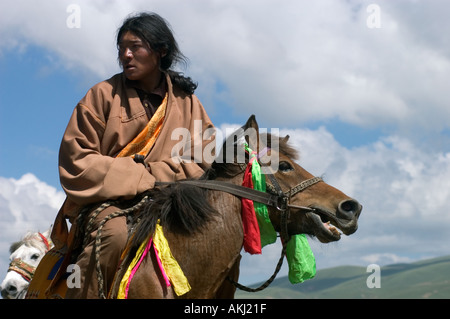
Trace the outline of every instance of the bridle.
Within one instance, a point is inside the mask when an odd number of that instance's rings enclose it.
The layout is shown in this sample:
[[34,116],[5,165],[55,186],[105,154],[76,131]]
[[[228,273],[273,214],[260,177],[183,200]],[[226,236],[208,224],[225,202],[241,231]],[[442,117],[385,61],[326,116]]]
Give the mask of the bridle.
[[242,290],[249,292],[257,292],[265,289],[272,283],[281,269],[286,252],[287,244],[290,239],[290,236],[288,230],[288,224],[290,212],[290,209],[293,208],[307,212],[313,212],[317,210],[310,207],[294,205],[290,204],[290,199],[297,194],[317,183],[323,181],[321,177],[314,177],[301,182],[287,191],[283,192],[278,182],[272,173],[266,176],[268,176],[272,184],[266,185],[266,190],[267,192],[277,196],[277,205],[275,205],[276,209],[280,211],[280,234],[282,246],[281,254],[274,272],[270,278],[257,288],[252,288],[241,284],[235,281],[229,276],[227,278],[233,285]]
[[[154,186],[165,186],[176,183],[186,184],[210,190],[214,190],[226,192],[234,195],[238,197],[249,199],[275,208],[283,214],[288,214],[291,208],[308,212],[313,212],[317,210],[310,207],[294,205],[290,204],[290,199],[297,194],[317,183],[323,181],[321,177],[313,177],[303,181],[285,192],[282,191],[281,187],[273,174],[267,174],[272,184],[266,184],[266,192],[256,190],[227,182],[214,180],[182,180],[175,182],[156,182]],[[282,234],[282,238],[288,239],[287,234]],[[287,227],[287,219],[284,226],[283,224],[281,228]]]
[[[11,262],[9,266],[8,271],[13,271],[17,273],[23,277],[27,282],[30,282],[34,275],[34,273],[36,269],[36,267],[32,266],[25,262],[20,258],[16,258],[11,261]],[[43,234],[39,233],[38,234],[44,243],[46,247],[45,253],[49,251],[50,249],[50,244],[46,237]]]
[[321,177],[313,177],[309,179],[303,181],[291,188],[287,191],[283,192],[280,185],[272,173],[267,175],[272,183],[266,185],[266,191],[276,196],[277,196],[277,205],[274,207],[281,212],[281,227],[280,236],[285,242],[289,241],[290,236],[287,231],[287,224],[291,208],[299,210],[306,212],[313,212],[317,210],[310,207],[294,205],[290,204],[290,199],[297,194],[303,191],[313,185],[319,182],[323,181]]

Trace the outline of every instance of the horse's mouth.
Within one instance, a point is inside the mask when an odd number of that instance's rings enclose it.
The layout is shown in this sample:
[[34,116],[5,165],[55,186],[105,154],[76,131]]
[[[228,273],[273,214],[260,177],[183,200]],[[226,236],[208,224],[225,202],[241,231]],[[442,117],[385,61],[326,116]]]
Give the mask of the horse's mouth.
[[315,226],[314,234],[322,243],[326,243],[340,240],[341,236],[340,228],[339,223],[334,215],[327,212],[328,211],[321,210],[316,208],[314,212],[307,213],[313,222]]
[[24,299],[27,291],[25,288],[22,292],[19,292],[14,294],[10,294],[4,290],[1,291],[1,295],[3,299]]

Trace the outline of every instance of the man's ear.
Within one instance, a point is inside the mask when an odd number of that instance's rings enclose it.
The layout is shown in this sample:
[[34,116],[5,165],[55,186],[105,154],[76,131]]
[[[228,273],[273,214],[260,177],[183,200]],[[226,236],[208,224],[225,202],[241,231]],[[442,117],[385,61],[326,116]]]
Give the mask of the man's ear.
[[160,50],[160,57],[162,58],[166,56],[167,54],[167,49],[164,48]]

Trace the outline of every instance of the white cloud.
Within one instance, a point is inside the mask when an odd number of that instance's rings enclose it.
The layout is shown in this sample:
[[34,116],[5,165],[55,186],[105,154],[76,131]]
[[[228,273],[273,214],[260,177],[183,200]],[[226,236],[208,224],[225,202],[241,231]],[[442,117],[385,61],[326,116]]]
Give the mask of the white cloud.
[[[125,16],[132,12],[151,9],[163,15],[172,25],[183,50],[192,62],[189,72],[200,83],[199,92],[206,97],[219,95],[243,115],[255,113],[277,125],[298,125],[308,121],[335,118],[361,126],[394,125],[409,128],[418,126],[436,132],[448,127],[450,97],[446,84],[450,79],[450,47],[442,31],[449,25],[445,15],[448,3],[444,1],[425,2],[377,1],[381,11],[381,29],[369,29],[366,22],[369,13],[365,10],[372,1],[290,1],[276,2],[272,0],[243,1],[152,1],[150,6],[148,1],[55,1],[42,0],[37,7],[29,1],[22,0],[8,4],[8,9],[0,12],[0,29],[5,36],[0,45],[1,53],[8,48],[23,49],[28,42],[47,48],[62,59],[54,64],[73,70],[85,70],[102,79],[118,71],[114,38],[116,30]],[[81,11],[81,28],[69,29],[66,24],[68,4],[79,4]]]
[[411,259],[406,257],[400,257],[394,254],[390,254],[389,253],[385,254],[372,254],[364,257],[363,259],[369,264],[377,264],[398,263],[407,263],[411,262]]
[[21,239],[26,232],[31,231],[35,232],[39,231],[43,232],[47,230],[53,222],[60,207],[64,201],[65,195],[61,192],[39,180],[33,174],[27,173],[17,180],[0,177],[0,212],[1,216],[0,223],[0,274],[5,274],[9,263],[9,248],[10,244]]

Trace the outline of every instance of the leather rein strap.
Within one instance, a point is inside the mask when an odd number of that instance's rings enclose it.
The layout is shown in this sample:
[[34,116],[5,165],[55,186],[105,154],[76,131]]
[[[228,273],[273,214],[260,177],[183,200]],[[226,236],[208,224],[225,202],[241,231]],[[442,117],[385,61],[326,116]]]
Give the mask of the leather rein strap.
[[[175,182],[156,182],[154,186],[167,186],[176,183],[180,183],[194,186],[206,189],[226,192],[239,197],[245,198],[277,208],[279,210],[285,210],[289,207],[307,211],[314,211],[314,209],[309,207],[289,205],[289,199],[296,194],[317,183],[323,180],[319,177],[314,177],[300,183],[286,192],[282,192],[275,178],[271,179],[274,186],[270,185],[267,185],[267,192],[263,192],[246,187],[222,181],[212,180],[182,180]],[[269,175],[268,176],[273,177],[273,175]]]

